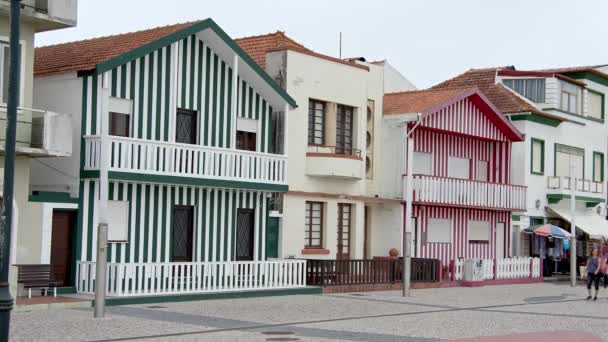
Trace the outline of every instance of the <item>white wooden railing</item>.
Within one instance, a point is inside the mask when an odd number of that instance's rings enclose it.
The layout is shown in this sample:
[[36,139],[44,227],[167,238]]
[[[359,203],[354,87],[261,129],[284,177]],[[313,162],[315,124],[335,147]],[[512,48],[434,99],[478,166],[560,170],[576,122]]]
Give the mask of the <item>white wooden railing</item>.
[[[512,279],[533,278],[537,278],[541,277],[540,260],[539,258],[524,257],[512,257],[514,258],[495,259],[482,259],[482,272],[484,280],[501,279]],[[456,259],[453,263],[454,280],[464,280],[464,269],[465,259]],[[497,266],[493,266],[495,262]]]
[[[586,179],[575,179],[576,186],[576,190],[580,192],[584,192],[596,194],[603,194],[604,190],[604,182],[598,182]],[[547,178],[547,188],[554,190],[566,190],[570,191],[571,187],[571,177],[549,176]]]
[[[210,262],[133,263],[108,263],[106,272],[107,280],[107,296],[140,296],[166,294],[210,293],[217,292],[253,290],[296,288],[305,286],[306,260],[273,260],[268,261]],[[90,294],[94,293],[95,279],[95,262],[84,262],[80,261],[77,265],[76,280],[76,288],[78,293]]]
[[526,206],[526,196],[527,188],[524,186],[485,182],[481,181],[424,175],[413,175],[414,202],[445,204],[471,207],[494,208],[517,210],[525,210]]
[[[249,181],[276,184],[287,184],[287,157],[282,155],[231,149],[176,143],[172,143],[110,136],[108,140],[109,156],[109,171],[134,172],[144,174],[181,176],[190,177],[240,181]],[[99,170],[101,150],[101,141],[99,136],[85,136],[85,155],[84,170]]]

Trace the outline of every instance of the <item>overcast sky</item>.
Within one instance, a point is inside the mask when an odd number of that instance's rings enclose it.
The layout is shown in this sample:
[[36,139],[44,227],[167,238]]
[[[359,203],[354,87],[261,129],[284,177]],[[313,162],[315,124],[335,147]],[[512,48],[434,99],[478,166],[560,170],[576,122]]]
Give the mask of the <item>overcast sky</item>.
[[203,1],[198,0],[79,0],[78,27],[36,35],[38,46],[126,32],[211,17],[233,38],[267,33],[280,30],[312,50],[337,57],[339,49],[339,31],[343,34],[343,57],[363,56],[370,60],[387,59],[419,88],[424,88],[474,67],[514,65],[519,69],[544,68],[608,63],[608,0],[405,0],[398,1],[378,0],[298,0]]

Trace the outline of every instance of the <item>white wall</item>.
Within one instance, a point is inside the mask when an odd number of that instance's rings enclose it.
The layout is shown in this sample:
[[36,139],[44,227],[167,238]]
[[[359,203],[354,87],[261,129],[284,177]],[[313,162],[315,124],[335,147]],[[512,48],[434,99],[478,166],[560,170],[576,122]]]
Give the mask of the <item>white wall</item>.
[[81,133],[82,80],[77,78],[76,72],[35,78],[34,83],[34,107],[72,115],[72,156],[65,157],[46,158],[32,161],[31,174],[31,190],[70,192],[72,197],[78,197]]
[[416,86],[405,77],[395,68],[386,60],[381,63],[384,69],[384,93],[388,93],[406,91],[417,90]]
[[372,220],[370,242],[370,254],[372,257],[377,256],[388,256],[389,249],[395,248],[401,252],[401,248],[403,221],[403,206],[399,203],[383,203],[370,206]]

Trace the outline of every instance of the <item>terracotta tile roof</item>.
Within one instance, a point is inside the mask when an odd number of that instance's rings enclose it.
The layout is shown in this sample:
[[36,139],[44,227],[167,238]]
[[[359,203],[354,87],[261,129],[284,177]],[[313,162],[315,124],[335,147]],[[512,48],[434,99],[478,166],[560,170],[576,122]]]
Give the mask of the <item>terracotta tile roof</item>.
[[492,67],[494,68],[471,69],[453,78],[449,79],[434,86],[430,89],[452,89],[476,87],[503,113],[513,113],[526,112],[543,113],[539,109],[513,93],[501,84],[496,84],[495,79],[498,70],[503,69],[499,67]]
[[245,52],[251,56],[262,68],[265,68],[265,59],[266,53],[274,51],[291,50],[319,58],[367,70],[369,70],[369,67],[357,63],[317,53],[301,44],[290,38],[283,31],[276,31],[278,32],[263,35],[239,38],[235,39],[235,40]]
[[387,115],[396,114],[420,113],[431,107],[445,102],[452,98],[471,90],[471,88],[456,88],[452,89],[432,89],[407,91],[385,94],[383,100],[383,114]]
[[97,64],[131,50],[183,29],[196,23],[196,21],[154,28],[150,29],[127,33],[84,40],[65,43],[41,47],[35,49],[34,67],[34,76],[40,76],[54,74],[71,71],[82,71],[93,70]]
[[244,37],[235,39],[235,42],[259,65],[265,69],[265,59],[267,51],[278,49],[286,49],[288,48],[309,50],[301,44],[286,36],[284,32],[280,31],[263,35]]
[[569,67],[557,68],[540,70],[538,71],[551,72],[566,74],[580,72],[589,72],[608,79],[608,74],[598,70],[595,68],[601,67],[606,65],[594,65],[592,66],[587,66]]

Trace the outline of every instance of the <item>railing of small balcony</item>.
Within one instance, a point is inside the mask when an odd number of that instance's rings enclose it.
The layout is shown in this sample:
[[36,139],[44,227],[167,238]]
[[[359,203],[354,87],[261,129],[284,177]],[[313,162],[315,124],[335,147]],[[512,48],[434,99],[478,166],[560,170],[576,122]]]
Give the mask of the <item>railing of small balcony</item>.
[[333,154],[349,156],[356,157],[361,157],[362,150],[350,147],[332,146],[312,145],[308,147],[307,153],[318,153]]
[[[597,194],[603,194],[604,190],[603,182],[599,182],[587,179],[582,179],[576,178],[574,182],[576,191]],[[563,176],[547,176],[547,188],[555,190],[571,190],[571,186],[573,182],[571,177]]]
[[[109,160],[109,171],[135,172],[143,174],[169,175],[227,180],[260,182],[275,184],[287,184],[287,157],[282,155],[195,145],[144,140],[112,136],[108,137],[110,153]],[[101,149],[101,141],[99,136],[86,136],[85,141],[85,170],[95,170],[99,168]]]
[[[299,288],[306,286],[305,279],[306,260],[284,260],[215,262],[174,262],[152,263],[108,263],[106,271],[107,295],[112,296],[141,296],[165,294],[207,293],[220,292],[271,289]],[[94,293],[95,285],[95,262],[79,261],[77,265],[76,280],[76,289],[78,293],[90,294]]]
[[527,190],[526,186],[497,183],[455,178],[415,174],[413,177],[413,201],[428,204],[442,204],[471,207],[504,209],[507,210],[524,210],[526,207],[526,194]]

